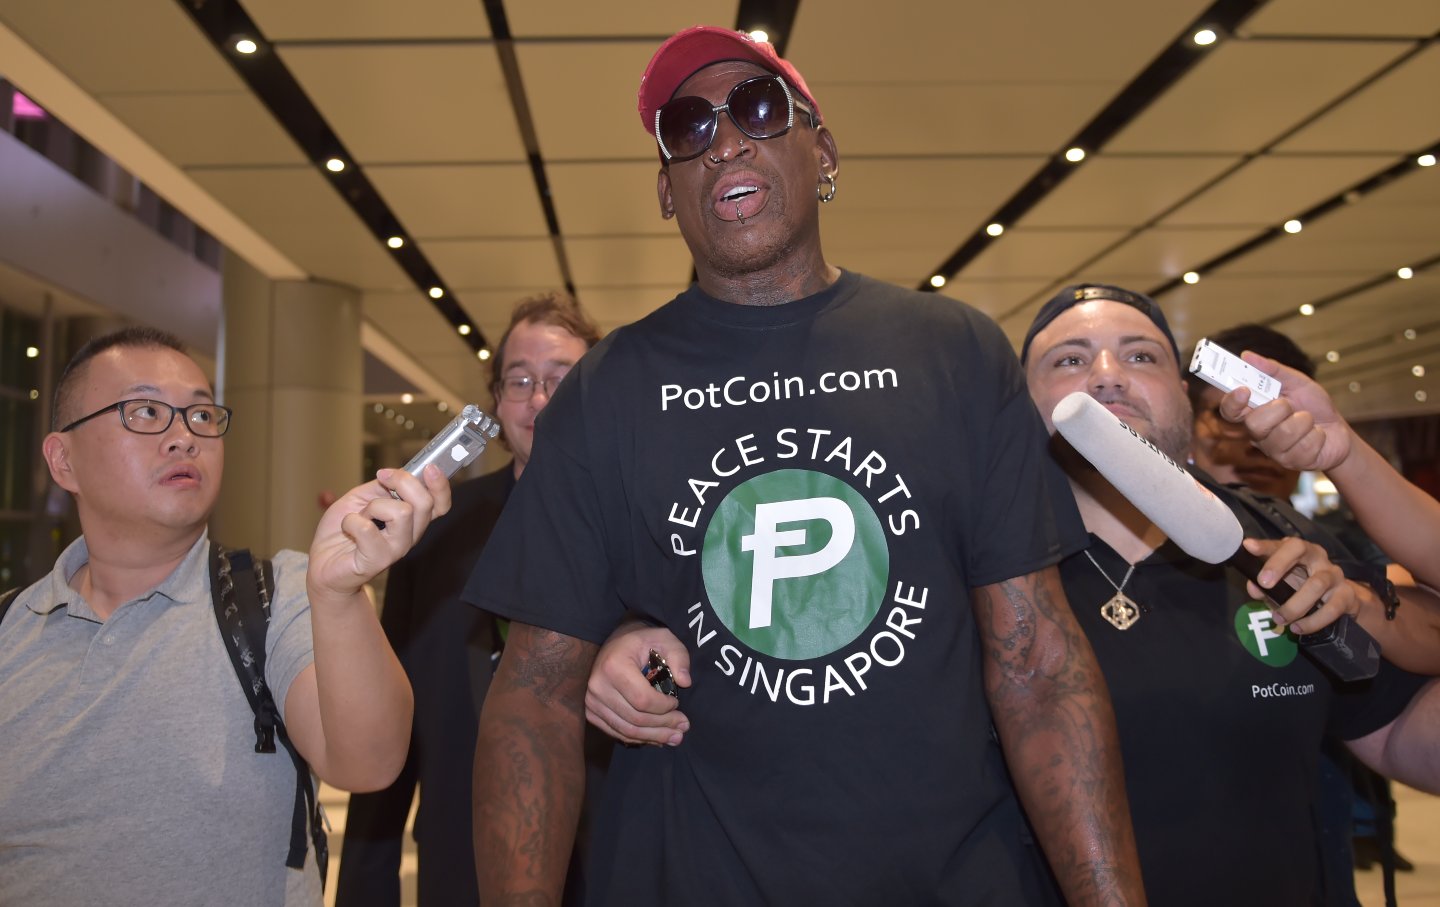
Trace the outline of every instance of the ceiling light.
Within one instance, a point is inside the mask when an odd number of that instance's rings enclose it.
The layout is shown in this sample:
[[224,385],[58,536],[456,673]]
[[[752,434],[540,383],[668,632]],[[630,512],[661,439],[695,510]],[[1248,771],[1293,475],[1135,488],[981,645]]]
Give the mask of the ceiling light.
[[472,327],[468,324],[461,324],[457,329],[459,334],[462,336],[467,336],[471,333]]
[[385,408],[383,403],[378,402],[373,405],[374,412],[378,414],[383,413]]
[[1306,316],[1310,316],[1314,314],[1315,308],[1312,304],[1306,303],[1299,306],[1299,314]]
[[1084,160],[1086,153],[1084,149],[1079,147],[1072,147],[1065,152],[1065,159],[1072,163],[1077,163]]
[[384,412],[385,418],[389,419],[393,419],[395,415],[394,410],[387,408]]
[[1425,369],[1423,365],[1418,364],[1412,367],[1411,372],[1415,377],[1424,377],[1425,373]]
[[346,166],[345,161],[337,157],[332,157],[325,162],[326,169],[334,173],[342,172]]
[[769,42],[770,38],[767,30],[763,26],[747,31],[747,36],[752,40],[758,42]]
[[405,239],[397,234],[387,239],[387,246],[391,249],[398,249],[404,246]]
[[1194,271],[1188,271],[1182,276],[1182,280],[1187,284],[1193,285],[1198,283],[1200,279],[1200,275]]
[[432,299],[441,299],[444,295],[444,289],[438,286],[434,286],[429,289],[428,294]]
[[1427,153],[1419,156],[1416,161],[1419,166],[1426,167],[1430,167],[1435,166],[1437,159],[1434,154]]
[[491,353],[487,348],[483,348],[477,352],[478,357],[483,361],[490,359]]
[[1417,332],[1413,329],[1404,329],[1403,335],[1406,340],[1415,340],[1417,336]]
[[405,404],[409,404],[413,403],[414,399],[413,394],[409,393],[404,393],[401,397],[401,401]]
[[39,393],[38,389],[31,389],[29,392],[29,400],[37,400],[39,397]]
[[1428,398],[1427,392],[1424,390],[1417,390],[1414,395],[1415,399],[1419,402],[1425,402]]
[[403,424],[406,419],[405,415],[402,413],[397,413],[394,417],[394,421],[398,424]]
[[442,400],[437,403],[437,410],[442,413],[449,411],[449,406],[447,402]]
[[1326,361],[1333,363],[1338,362],[1340,358],[1340,353],[1334,350],[1330,350],[1325,355]]
[[251,39],[247,38],[241,38],[235,41],[234,46],[235,51],[243,55],[247,55],[254,54],[258,49],[257,43]]
[[38,358],[39,354],[39,349],[34,346],[26,346],[26,357],[31,359]]
[[1361,391],[1362,386],[1359,381],[1353,381],[1349,383],[1348,388],[1352,393],[1357,393]]
[[929,281],[930,285],[935,288],[942,288],[946,283],[946,279],[943,275],[937,274],[931,277]]
[[1300,233],[1304,225],[1297,219],[1291,219],[1284,223],[1283,228],[1287,233],[1294,234]]
[[1213,44],[1217,39],[1217,35],[1215,31],[1207,28],[1199,31],[1194,34],[1193,39],[1194,43],[1200,46],[1207,46]]
[[1000,235],[1004,232],[1004,226],[998,223],[991,223],[986,228],[986,233],[992,237],[996,237]]
[[1409,267],[1400,267],[1396,273],[1398,278],[1407,280],[1412,278],[1414,275],[1413,269]]
[[415,425],[414,420],[407,419],[404,424],[404,425],[407,430],[414,429]]

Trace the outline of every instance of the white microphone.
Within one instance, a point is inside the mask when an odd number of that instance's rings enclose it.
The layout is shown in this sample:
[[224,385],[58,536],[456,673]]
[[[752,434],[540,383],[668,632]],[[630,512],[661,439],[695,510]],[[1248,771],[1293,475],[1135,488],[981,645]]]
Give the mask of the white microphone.
[[1057,431],[1119,491],[1188,555],[1212,564],[1224,563],[1242,546],[1243,528],[1230,509],[1192,476],[1087,393],[1077,391],[1064,398],[1053,410],[1052,421]]
[[[1172,460],[1088,394],[1076,391],[1061,400],[1052,413],[1052,423],[1058,432],[1123,495],[1188,555],[1211,564],[1227,563],[1258,584],[1257,578],[1264,561],[1242,548],[1244,529],[1229,507]],[[1318,632],[1295,637],[1307,652],[1345,681],[1373,677],[1378,672],[1379,644],[1346,614]],[[1273,600],[1283,605],[1295,591],[1286,578],[1265,592]]]

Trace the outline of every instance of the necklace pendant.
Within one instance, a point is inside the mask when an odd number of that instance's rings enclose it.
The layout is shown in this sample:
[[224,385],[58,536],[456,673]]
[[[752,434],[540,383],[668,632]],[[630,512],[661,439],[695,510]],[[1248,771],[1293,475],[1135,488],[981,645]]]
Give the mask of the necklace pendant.
[[1100,608],[1101,615],[1118,630],[1126,630],[1137,622],[1141,612],[1135,602],[1121,592],[1117,590],[1116,594]]

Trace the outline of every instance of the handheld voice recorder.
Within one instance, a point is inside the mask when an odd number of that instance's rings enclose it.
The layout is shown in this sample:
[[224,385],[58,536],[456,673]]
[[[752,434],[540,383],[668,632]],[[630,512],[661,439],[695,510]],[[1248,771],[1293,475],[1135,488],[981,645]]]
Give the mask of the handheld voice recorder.
[[499,424],[473,404],[468,405],[404,466],[405,471],[419,477],[425,466],[434,463],[448,479],[457,471],[471,464],[484,450],[488,441],[498,435]]
[[1253,408],[1272,401],[1281,394],[1281,384],[1277,379],[1258,370],[1239,357],[1202,337],[1196,345],[1189,368],[1191,372],[1222,391],[1228,392],[1242,386],[1250,389],[1249,406]]

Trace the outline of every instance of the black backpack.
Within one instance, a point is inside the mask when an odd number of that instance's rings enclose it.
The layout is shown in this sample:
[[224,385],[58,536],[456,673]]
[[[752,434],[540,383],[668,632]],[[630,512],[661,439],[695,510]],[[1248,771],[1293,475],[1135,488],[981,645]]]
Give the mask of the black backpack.
[[[276,740],[285,748],[296,768],[297,780],[290,842],[286,862],[287,867],[302,870],[305,858],[307,824],[315,847],[316,861],[323,887],[328,865],[328,843],[309,767],[291,741],[264,676],[265,644],[270,612],[270,594],[274,586],[273,564],[267,559],[254,559],[247,549],[227,550],[212,540],[210,544],[209,569],[213,608],[225,647],[235,672],[255,716],[255,753],[276,753]],[[0,622],[21,590],[17,588],[0,594]]]

